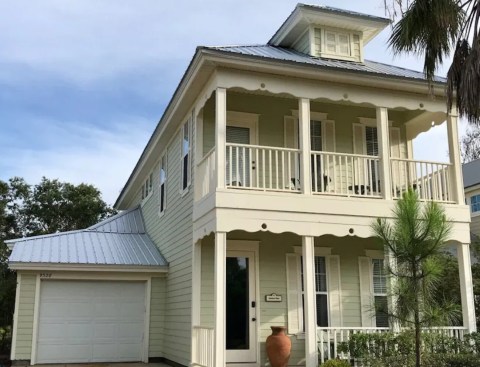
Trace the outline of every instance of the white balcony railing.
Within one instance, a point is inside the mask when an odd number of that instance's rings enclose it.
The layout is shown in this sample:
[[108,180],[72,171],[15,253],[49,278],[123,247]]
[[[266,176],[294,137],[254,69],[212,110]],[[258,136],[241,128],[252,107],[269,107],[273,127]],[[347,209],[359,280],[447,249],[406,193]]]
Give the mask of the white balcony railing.
[[377,197],[381,196],[380,188],[379,157],[375,156],[315,151],[311,153],[312,185],[312,191],[317,194],[326,194],[348,196]]
[[[351,356],[345,353],[340,353],[338,348],[342,342],[348,342],[348,341],[352,335],[361,333],[366,334],[370,334],[391,332],[390,328],[362,327],[353,328],[347,327],[318,327],[317,332],[318,358],[321,363],[329,359],[333,359],[338,357],[342,359],[346,359],[350,360]],[[423,333],[434,333],[439,334],[453,338],[463,340],[464,336],[467,332],[467,329],[461,326],[456,327],[433,327],[422,330]],[[358,361],[355,361],[356,366]]]
[[435,162],[411,160],[406,159],[392,158],[391,163],[392,189],[394,198],[401,198],[404,192],[411,188],[417,192],[420,199],[427,201],[433,200],[440,202],[454,202],[453,194],[450,175],[451,169],[451,164]]
[[299,192],[299,163],[300,151],[295,149],[226,143],[226,186],[232,188],[236,188],[269,191],[294,192]]
[[195,199],[199,200],[211,193],[215,191],[216,182],[215,167],[215,149],[211,149],[198,163],[196,169],[196,176],[195,189]]
[[193,326],[193,346],[192,365],[202,367],[214,367],[214,327],[197,326]]
[[[299,193],[301,185],[300,168],[300,150],[287,148],[227,143],[225,162],[225,184],[227,188],[268,191]],[[378,198],[382,197],[383,184],[380,175],[380,158],[376,156],[329,152],[313,151],[310,158],[311,181],[313,194]],[[414,189],[422,200],[450,203],[455,202],[452,187],[452,164],[395,158],[390,158],[391,187],[393,199],[398,199],[410,188]],[[196,164],[195,200],[199,200],[215,191],[216,183],[215,160],[217,155],[214,148]]]

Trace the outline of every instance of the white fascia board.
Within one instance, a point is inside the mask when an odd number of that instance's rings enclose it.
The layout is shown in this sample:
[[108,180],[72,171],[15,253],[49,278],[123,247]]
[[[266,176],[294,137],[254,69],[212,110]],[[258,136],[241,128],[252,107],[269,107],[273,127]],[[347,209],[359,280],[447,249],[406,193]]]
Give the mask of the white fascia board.
[[74,271],[97,272],[115,272],[138,273],[168,273],[168,266],[136,266],[114,265],[99,265],[77,264],[62,264],[40,263],[29,263],[9,262],[9,268],[13,270],[30,270],[53,271]]

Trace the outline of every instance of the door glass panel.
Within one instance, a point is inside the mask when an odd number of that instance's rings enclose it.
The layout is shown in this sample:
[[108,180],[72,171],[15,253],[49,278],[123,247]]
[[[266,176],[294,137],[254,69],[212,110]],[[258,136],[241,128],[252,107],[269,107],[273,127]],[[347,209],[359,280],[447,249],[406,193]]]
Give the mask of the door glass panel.
[[250,348],[249,313],[249,283],[248,279],[249,267],[249,259],[246,257],[227,257],[226,262],[226,349],[233,350],[244,350]]
[[[227,184],[231,186],[249,186],[250,178],[250,153],[249,149],[242,147],[233,147],[227,147],[226,168],[227,166],[226,173]],[[250,144],[250,128],[232,126],[226,126],[226,142],[230,143],[246,145]]]

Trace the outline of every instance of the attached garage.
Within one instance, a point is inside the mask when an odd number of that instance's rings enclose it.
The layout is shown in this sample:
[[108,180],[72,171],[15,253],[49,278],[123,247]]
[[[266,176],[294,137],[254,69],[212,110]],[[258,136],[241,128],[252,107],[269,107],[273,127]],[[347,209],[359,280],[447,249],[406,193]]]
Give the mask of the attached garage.
[[97,362],[121,362],[142,361],[144,352],[145,324],[146,317],[145,282],[91,281],[71,281],[43,280],[41,284],[39,310],[37,345],[37,363],[74,363]]
[[164,333],[164,280],[168,270],[168,264],[156,246],[145,231],[142,214],[139,207],[117,215],[88,229],[13,240],[9,241],[12,252],[9,258],[9,267],[17,271],[17,288],[12,341],[12,360],[27,364],[47,364],[121,362],[148,362],[150,358],[163,358],[161,347]]

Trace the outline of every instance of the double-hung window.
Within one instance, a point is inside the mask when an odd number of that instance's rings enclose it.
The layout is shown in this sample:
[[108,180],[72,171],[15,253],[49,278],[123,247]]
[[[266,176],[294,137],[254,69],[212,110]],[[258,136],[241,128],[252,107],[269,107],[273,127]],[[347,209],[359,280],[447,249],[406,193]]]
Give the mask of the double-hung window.
[[351,56],[350,43],[350,35],[346,33],[335,32],[329,31],[325,31],[325,48],[326,52],[330,54],[334,54],[344,56]]
[[475,195],[470,198],[471,211],[472,213],[476,213],[480,212],[480,195]]
[[166,155],[167,154],[163,155],[160,161],[159,180],[159,212],[160,214],[164,212],[166,208],[166,190],[167,168],[167,162]]
[[372,259],[373,292],[374,296],[375,314],[376,327],[388,327],[387,302],[387,280],[385,268],[383,259]]
[[[328,312],[328,299],[327,282],[326,259],[324,256],[315,256],[315,276],[316,298],[316,312],[317,326],[323,327],[327,327],[329,323]],[[304,300],[303,277],[303,264],[302,257],[300,257],[301,281],[301,285],[302,309],[304,309]],[[305,325],[305,322],[302,323]]]
[[186,191],[190,185],[191,179],[190,174],[191,176],[191,159],[190,155],[191,145],[191,119],[188,119],[186,123],[184,124],[182,129],[181,150],[181,166],[182,170],[181,185],[181,190]]
[[147,177],[142,186],[142,200],[143,200],[148,197],[153,190],[153,173],[150,173]]

